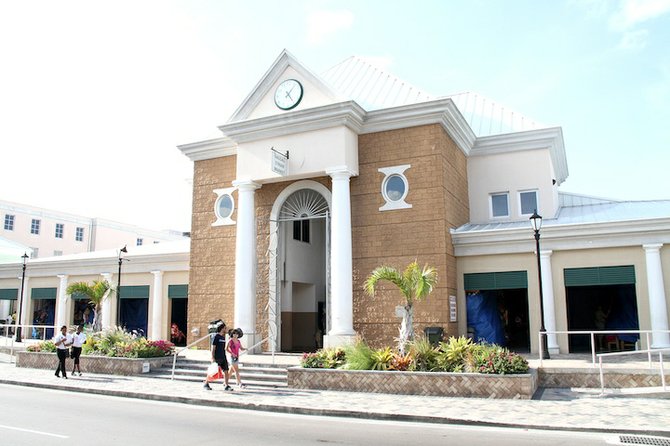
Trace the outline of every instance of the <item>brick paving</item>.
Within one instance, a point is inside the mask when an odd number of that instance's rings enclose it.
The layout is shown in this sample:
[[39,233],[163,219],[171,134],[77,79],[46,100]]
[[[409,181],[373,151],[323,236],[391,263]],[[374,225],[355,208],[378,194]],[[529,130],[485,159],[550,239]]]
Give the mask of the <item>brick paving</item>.
[[[255,388],[237,389],[233,392],[224,392],[222,384],[214,383],[212,392],[204,390],[200,383],[164,380],[143,376],[120,376],[86,373],[81,377],[71,377],[67,380],[56,378],[51,370],[16,368],[7,354],[0,354],[0,383],[72,391],[200,405],[280,412],[395,420],[420,421],[439,423],[520,427],[670,436],[670,392],[651,393],[651,389],[625,391],[613,388],[601,396],[600,389],[541,389],[533,400],[511,400],[379,394],[334,391]],[[574,367],[580,361],[554,360],[557,367]],[[277,357],[278,362],[296,361],[283,357]],[[582,361],[583,368],[591,365]],[[550,366],[546,360],[544,366]]]

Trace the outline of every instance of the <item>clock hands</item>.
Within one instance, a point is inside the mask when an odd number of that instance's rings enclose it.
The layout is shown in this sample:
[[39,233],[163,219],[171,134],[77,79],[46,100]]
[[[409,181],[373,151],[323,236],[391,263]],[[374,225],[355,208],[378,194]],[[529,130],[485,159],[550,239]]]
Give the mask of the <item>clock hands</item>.
[[295,87],[295,86],[296,85],[292,86],[290,90],[287,91],[285,97],[292,101],[293,100],[291,96],[291,93]]

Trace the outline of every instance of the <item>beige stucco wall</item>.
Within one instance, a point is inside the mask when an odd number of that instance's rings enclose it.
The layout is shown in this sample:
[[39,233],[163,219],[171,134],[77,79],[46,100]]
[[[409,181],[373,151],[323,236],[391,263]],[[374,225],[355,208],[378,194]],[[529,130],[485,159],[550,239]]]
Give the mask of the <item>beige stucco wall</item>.
[[519,192],[524,191],[537,190],[539,203],[538,213],[546,218],[555,216],[558,206],[557,186],[552,184],[551,178],[555,178],[553,171],[549,149],[501,153],[493,155],[473,156],[468,159],[468,174],[470,189],[469,202],[471,215],[470,220],[473,224],[491,221],[490,204],[490,194],[509,192],[509,206],[510,216],[494,219],[500,221],[508,221],[523,220],[529,218],[520,214]]
[[[567,331],[567,308],[563,269],[570,268],[612,266],[634,265],[636,280],[635,288],[640,330],[650,329],[650,318],[648,294],[647,274],[644,249],[639,247],[553,251],[551,258],[556,326],[557,331]],[[530,252],[523,254],[505,254],[497,255],[460,257],[457,262],[458,299],[459,303],[459,332],[464,335],[467,331],[467,321],[465,307],[464,274],[474,273],[514,271],[527,270],[531,351],[537,352],[537,335],[540,326],[539,317],[539,286],[536,255]],[[662,262],[664,266],[666,303],[670,294],[670,267],[670,248],[662,249]],[[561,333],[558,337],[560,352],[568,352],[568,336]],[[642,335],[642,348],[646,348],[645,339]]]

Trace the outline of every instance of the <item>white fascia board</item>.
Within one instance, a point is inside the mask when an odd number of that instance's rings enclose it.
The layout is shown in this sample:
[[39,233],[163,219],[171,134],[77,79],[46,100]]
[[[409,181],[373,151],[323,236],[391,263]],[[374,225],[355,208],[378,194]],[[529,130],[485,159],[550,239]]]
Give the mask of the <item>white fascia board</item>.
[[[639,246],[650,243],[670,243],[670,218],[587,224],[576,224],[544,227],[541,232],[541,245],[542,249],[559,251],[601,248],[612,248],[634,246]],[[506,230],[478,231],[462,233],[456,233],[452,228],[451,233],[455,256],[489,255],[528,252],[534,251],[535,243],[530,223],[528,229],[518,228]]]
[[352,100],[320,107],[250,120],[230,123],[219,127],[226,137],[238,144],[262,139],[335,127],[344,126],[359,134],[362,128],[365,117],[365,111]]
[[237,144],[229,138],[225,137],[176,146],[180,151],[192,161],[197,161],[235,155],[237,152]]
[[568,177],[568,170],[562,131],[560,127],[548,128],[481,137],[476,140],[471,152],[471,156],[482,156],[529,150],[548,149],[551,157],[553,166],[555,171],[557,184],[559,185]]
[[[105,273],[118,274],[118,257],[108,258],[89,259],[82,261],[81,259],[65,261],[53,260],[38,262],[39,258],[29,263],[26,274],[28,278],[41,277],[55,277],[61,274],[65,274],[69,276],[77,276],[98,275]],[[148,273],[153,270],[170,271],[189,271],[189,253],[174,253],[174,254],[133,257],[128,262],[124,262],[122,273]],[[21,264],[1,264],[0,269],[0,278],[12,278],[16,277],[21,268]]]
[[436,100],[372,111],[368,113],[362,133],[373,133],[385,131],[439,123],[451,137],[466,156],[468,156],[477,138],[450,97]]
[[299,74],[310,82],[318,87],[321,92],[334,101],[338,101],[342,100],[321,78],[312,72],[302,64],[290,53],[285,48],[238,108],[229,119],[227,123],[246,120],[254,109],[258,106],[261,100],[265,97],[272,87],[289,66],[296,70]]

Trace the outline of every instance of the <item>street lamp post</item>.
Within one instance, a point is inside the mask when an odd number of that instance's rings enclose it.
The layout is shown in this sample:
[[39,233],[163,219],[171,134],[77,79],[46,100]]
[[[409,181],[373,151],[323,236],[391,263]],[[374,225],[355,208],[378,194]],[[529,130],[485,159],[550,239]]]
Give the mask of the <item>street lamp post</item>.
[[541,324],[540,328],[541,340],[540,353],[541,351],[541,359],[550,359],[549,351],[548,350],[547,335],[545,327],[542,278],[541,266],[540,243],[540,231],[542,224],[542,216],[541,218],[536,209],[530,219],[534,233],[536,244],[536,253],[538,270],[539,288],[540,318]]
[[128,260],[122,257],[123,253],[127,253],[127,245],[124,245],[124,247],[120,249],[118,259],[118,265],[117,288],[117,326],[121,326],[120,310],[121,298],[121,267],[124,260]]
[[22,274],[21,289],[19,297],[18,304],[16,327],[16,335],[15,342],[22,342],[21,331],[21,315],[22,299],[24,291],[25,276],[26,268],[26,263],[29,256],[24,251],[24,255],[20,257],[23,259]]

